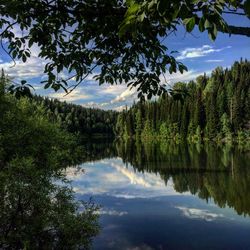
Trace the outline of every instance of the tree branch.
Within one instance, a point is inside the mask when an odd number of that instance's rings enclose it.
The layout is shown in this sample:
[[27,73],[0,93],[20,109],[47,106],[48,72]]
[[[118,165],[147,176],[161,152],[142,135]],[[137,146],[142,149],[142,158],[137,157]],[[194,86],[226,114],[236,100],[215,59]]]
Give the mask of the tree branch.
[[247,16],[245,15],[247,14],[238,12],[232,11],[222,11],[223,14],[230,14],[234,15]]
[[[86,75],[79,80],[79,82],[74,85],[71,86],[67,89],[69,90],[64,96],[64,97],[68,95],[73,92],[76,88],[77,87],[81,84],[81,82],[87,78],[97,66],[97,64],[93,66]],[[66,80],[68,80],[74,77],[75,76],[71,77],[68,79]]]
[[240,27],[229,25],[227,30],[226,30],[221,27],[217,27],[219,31],[223,33],[227,33],[235,35],[243,35],[249,37],[250,37],[250,27]]

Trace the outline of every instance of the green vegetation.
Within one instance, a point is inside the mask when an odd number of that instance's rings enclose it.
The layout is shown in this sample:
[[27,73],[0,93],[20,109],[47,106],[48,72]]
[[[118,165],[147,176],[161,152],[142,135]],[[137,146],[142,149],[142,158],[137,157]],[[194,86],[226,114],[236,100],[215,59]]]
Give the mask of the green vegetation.
[[[65,168],[87,160],[102,157],[98,146],[93,147],[86,144],[84,152],[78,145],[79,139],[91,135],[113,135],[114,131],[120,137],[148,140],[153,138],[179,140],[185,138],[197,142],[206,139],[230,141],[234,139],[240,141],[249,140],[250,100],[250,63],[246,61],[236,62],[230,70],[218,68],[213,72],[211,77],[201,76],[194,82],[176,84],[168,93],[160,78],[166,73],[183,72],[187,70],[186,66],[175,60],[174,51],[169,51],[163,39],[182,25],[188,33],[198,26],[200,32],[207,31],[210,38],[214,40],[219,32],[250,36],[250,27],[234,27],[224,21],[223,14],[249,16],[249,1],[223,0],[168,1],[164,0],[125,0],[88,0],[84,1],[74,0],[9,0],[0,2],[0,36],[2,49],[13,61],[20,60],[25,63],[31,57],[34,45],[39,58],[45,60],[43,71],[46,77],[42,82],[44,88],[51,88],[57,91],[61,88],[70,93],[92,73],[99,83],[122,84],[136,88],[141,102],[117,116],[117,112],[88,109],[75,105],[30,95],[29,86],[25,81],[21,81],[21,85],[11,85],[7,92],[8,79],[2,75],[0,84],[0,249],[70,249],[89,248],[93,237],[98,233],[99,228],[98,223],[97,206],[91,202],[76,202],[65,177]],[[246,198],[240,205],[238,193],[249,191],[249,173],[242,171],[246,178],[242,181],[232,165],[233,178],[227,179],[222,176],[200,176],[196,157],[200,157],[195,150],[189,154],[191,162],[189,171],[194,169],[194,175],[172,175],[176,190],[184,191],[188,189],[206,199],[212,197],[222,206],[228,204],[236,208],[239,213],[249,213],[249,202]],[[141,171],[157,156],[157,149],[148,145],[142,148],[137,139],[135,153],[133,147],[127,146],[131,154],[136,153],[135,167]],[[157,170],[150,166],[149,171],[159,172],[167,183],[171,175],[165,169]],[[215,151],[214,154],[207,154],[206,169],[213,170]],[[229,168],[228,154],[225,152],[225,160],[218,166],[223,171]],[[174,159],[174,164],[183,166],[184,161],[180,161],[180,154],[170,154]],[[146,96],[150,100],[153,95],[165,94],[154,102],[144,102]],[[134,161],[127,152],[121,153],[124,160]],[[168,145],[164,142],[159,145],[166,153]],[[220,185],[220,191],[214,188],[214,182]],[[113,152],[106,149],[105,153],[113,157]],[[94,150],[94,155],[88,154],[87,148]],[[144,161],[142,156],[146,156],[146,164],[140,165]],[[170,150],[179,150],[173,146]],[[242,185],[237,185],[240,179]]]
[[[250,36],[250,27],[236,27],[231,25],[231,16],[238,16],[249,17],[249,0],[244,1],[240,0],[197,0],[193,1],[163,0],[88,0],[84,1],[74,0],[53,0],[49,1],[39,0],[9,0],[0,2],[0,39],[7,44],[5,51],[14,59],[20,59],[25,63],[32,54],[32,46],[36,45],[39,50],[38,57],[45,59],[44,72],[47,77],[42,82],[45,88],[52,88],[56,91],[62,87],[66,92],[70,92],[86,79],[89,74],[94,74],[97,81],[101,84],[105,82],[110,84],[125,83],[129,86],[137,89],[139,97],[156,95],[165,92],[165,88],[161,84],[160,76],[166,72],[170,73],[179,71],[183,73],[187,68],[180,62],[176,61],[174,54],[168,50],[165,37],[167,37],[173,32],[183,27],[187,32],[191,32],[196,26],[202,32],[207,32],[209,37],[214,40],[219,32]],[[75,76],[76,82],[70,82]],[[63,77],[64,73],[68,73],[67,77]]]
[[70,165],[74,165],[82,161],[80,156],[81,150],[77,145],[76,141],[74,136],[62,130],[58,124],[50,121],[47,117],[46,111],[43,106],[39,105],[32,99],[23,98],[17,99],[6,92],[6,85],[8,85],[8,80],[2,75],[0,82],[0,222],[0,249],[74,249],[82,247],[87,248],[91,245],[92,238],[97,234],[99,229],[96,211],[99,208],[91,202],[76,202],[71,188],[67,185],[64,172],[66,167]]
[[34,101],[40,105],[44,106],[46,113],[48,117],[51,121],[56,122],[64,129],[71,133],[75,134],[79,137],[110,137],[114,136],[114,127],[116,123],[117,112],[111,110],[105,111],[100,109],[88,108],[81,107],[83,106],[58,101],[57,99],[53,99],[45,98],[37,96],[33,96]]
[[[250,115],[250,61],[242,61],[234,63],[231,69],[223,69],[219,67],[214,70],[210,77],[205,75],[197,77],[196,82],[192,81],[188,83],[176,83],[173,87],[177,92],[172,96],[167,94],[153,102],[140,102],[136,104],[131,108],[120,113],[117,119],[116,130],[117,135],[124,138],[133,137],[141,138],[143,140],[159,139],[164,140],[171,139],[176,141],[187,138],[191,141],[212,140],[225,141],[230,142],[233,138],[240,142],[249,143],[250,135],[249,129]],[[175,95],[181,95],[183,91],[187,93],[186,97],[178,96],[176,101]],[[179,94],[178,90],[183,90]]]

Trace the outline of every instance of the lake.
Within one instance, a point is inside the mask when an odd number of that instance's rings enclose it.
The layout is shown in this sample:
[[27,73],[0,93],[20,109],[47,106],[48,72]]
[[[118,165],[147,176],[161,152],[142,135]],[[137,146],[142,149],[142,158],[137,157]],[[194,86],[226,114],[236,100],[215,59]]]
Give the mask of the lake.
[[93,245],[94,249],[179,249],[250,249],[250,152],[241,147],[221,146],[211,144],[177,144],[166,142],[152,142],[144,144],[134,141],[120,142],[122,141],[86,143],[84,148],[88,153],[87,161],[79,166],[78,170],[70,167],[67,171],[67,175],[76,194],[78,200],[87,200],[91,197],[95,202],[101,206],[100,213],[101,232],[94,240]]

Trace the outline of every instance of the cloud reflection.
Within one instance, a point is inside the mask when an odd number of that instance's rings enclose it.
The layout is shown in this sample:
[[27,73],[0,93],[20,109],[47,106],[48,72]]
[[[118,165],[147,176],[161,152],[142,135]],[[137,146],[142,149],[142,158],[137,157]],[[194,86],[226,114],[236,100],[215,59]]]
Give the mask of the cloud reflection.
[[[81,166],[82,171],[75,172],[70,169],[67,172],[67,176],[72,182],[73,190],[77,193],[83,195],[106,195],[119,198],[131,199],[136,198],[148,198],[172,195],[181,195],[174,190],[172,179],[168,182],[167,186],[158,174],[145,172],[143,173],[136,172],[131,165],[125,165],[120,158],[115,158],[111,159],[105,160],[93,163],[86,163]],[[188,192],[183,194],[186,195],[191,193]]]
[[98,214],[103,215],[118,216],[123,216],[128,214],[128,212],[126,211],[122,211],[110,210],[102,209],[98,211]]
[[210,212],[207,210],[199,209],[195,208],[191,208],[185,207],[178,206],[174,207],[182,211],[183,215],[188,218],[193,219],[200,219],[204,220],[208,222],[213,221],[218,218],[225,217],[221,214],[218,214]]

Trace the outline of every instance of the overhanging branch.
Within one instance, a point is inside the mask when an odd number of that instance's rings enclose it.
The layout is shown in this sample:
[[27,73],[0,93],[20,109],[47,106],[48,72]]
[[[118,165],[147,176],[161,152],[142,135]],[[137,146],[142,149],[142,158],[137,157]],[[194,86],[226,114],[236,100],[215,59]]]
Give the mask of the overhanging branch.
[[249,37],[250,37],[250,27],[240,27],[229,25],[228,28],[228,30],[225,30],[219,27],[218,28],[219,31],[223,33],[227,33],[235,35],[243,35]]

